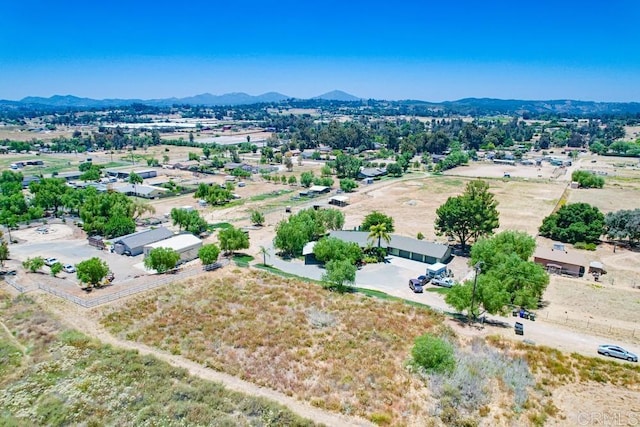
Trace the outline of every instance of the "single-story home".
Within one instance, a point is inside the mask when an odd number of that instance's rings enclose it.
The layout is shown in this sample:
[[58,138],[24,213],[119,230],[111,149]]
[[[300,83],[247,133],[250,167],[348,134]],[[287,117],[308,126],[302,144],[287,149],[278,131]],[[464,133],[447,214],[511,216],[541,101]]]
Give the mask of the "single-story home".
[[[428,264],[443,263],[449,262],[451,258],[451,249],[448,245],[392,234],[389,243],[381,239],[381,247],[387,248],[388,254],[417,261],[423,262]],[[347,231],[341,230],[330,232],[330,236],[338,238],[344,241],[357,243],[360,247],[365,248],[371,243],[377,247],[377,241],[375,242],[369,239],[369,232],[361,231]]]
[[198,257],[198,251],[203,244],[201,239],[190,233],[184,233],[173,236],[167,239],[148,244],[144,246],[144,251],[145,257],[149,255],[150,251],[155,248],[169,248],[174,250],[180,254],[180,258],[179,263],[182,263],[190,261]]
[[582,254],[575,252],[568,252],[562,244],[555,244],[553,248],[541,247],[537,247],[534,253],[534,262],[543,266],[549,273],[565,274],[578,277],[582,277],[586,270],[588,263],[586,259]]
[[361,168],[361,169],[358,174],[358,179],[372,178],[374,179],[379,178],[387,174],[386,167],[385,169],[381,168]]
[[113,188],[116,191],[125,194],[129,196],[136,196],[145,198],[150,199],[154,199],[159,197],[163,194],[167,192],[168,190],[162,187],[138,184],[136,185],[129,184]]
[[145,246],[169,238],[175,234],[172,231],[163,227],[154,229],[150,229],[123,236],[114,240],[114,252],[121,254],[127,254],[133,256],[143,253]]

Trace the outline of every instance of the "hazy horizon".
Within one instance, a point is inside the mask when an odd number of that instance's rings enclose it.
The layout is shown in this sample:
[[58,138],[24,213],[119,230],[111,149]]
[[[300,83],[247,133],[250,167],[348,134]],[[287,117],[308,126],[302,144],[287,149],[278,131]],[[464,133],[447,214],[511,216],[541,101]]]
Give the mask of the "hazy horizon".
[[181,98],[206,93],[220,95],[237,91],[257,95],[272,91],[298,98],[310,98],[337,89],[359,97],[390,100],[411,99],[438,102],[471,97],[534,100],[574,99],[587,101],[640,102],[640,57],[635,50],[640,39],[634,22],[640,14],[640,2],[621,0],[612,7],[590,7],[582,2],[565,1],[560,4],[544,0],[526,8],[502,0],[488,4],[461,1],[451,8],[444,4],[408,1],[395,4],[377,1],[343,3],[331,0],[317,6],[288,1],[245,2],[237,4],[195,1],[175,6],[175,2],[114,2],[95,4],[71,0],[60,5],[42,1],[10,2],[3,7],[4,24],[0,29],[0,99],[19,100],[27,96],[70,95],[97,99],[112,98],[140,99]]

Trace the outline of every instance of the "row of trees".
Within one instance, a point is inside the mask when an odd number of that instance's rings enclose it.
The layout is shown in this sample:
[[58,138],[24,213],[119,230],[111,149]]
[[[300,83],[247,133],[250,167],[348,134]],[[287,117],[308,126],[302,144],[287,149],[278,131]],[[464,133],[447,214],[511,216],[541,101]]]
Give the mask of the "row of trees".
[[341,229],[344,224],[344,215],[341,211],[332,208],[328,209],[314,210],[312,207],[301,211],[288,217],[288,219],[281,221],[276,225],[276,235],[274,239],[274,247],[280,250],[283,255],[288,256],[295,256],[300,255],[305,244],[311,241],[316,240],[323,236],[328,231]]

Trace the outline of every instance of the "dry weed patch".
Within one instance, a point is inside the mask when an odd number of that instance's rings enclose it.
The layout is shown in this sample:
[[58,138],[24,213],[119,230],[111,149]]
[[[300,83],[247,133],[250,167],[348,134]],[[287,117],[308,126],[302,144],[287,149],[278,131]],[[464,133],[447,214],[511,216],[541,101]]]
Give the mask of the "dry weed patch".
[[76,331],[65,329],[28,297],[13,298],[0,290],[0,318],[15,338],[0,334],[0,357],[5,367],[5,351],[9,351],[7,359],[13,370],[0,370],[0,426],[46,425],[75,425],[98,426],[104,425],[223,426],[306,426],[314,424],[302,419],[281,406],[263,399],[250,397],[224,389],[221,385],[190,377],[185,370],[174,368],[150,356],[140,356],[137,352],[118,350],[95,341]]
[[382,424],[428,418],[426,405],[411,405],[409,394],[419,395],[421,399],[427,398],[427,389],[404,367],[415,337],[440,327],[443,317],[427,309],[411,306],[398,302],[383,301],[359,295],[345,295],[325,291],[318,286],[257,271],[242,270],[242,276],[227,273],[222,277],[177,285],[131,302],[124,309],[117,309],[103,317],[103,323],[112,331],[167,351],[178,353],[202,364],[306,400],[317,406],[334,411],[364,416]]

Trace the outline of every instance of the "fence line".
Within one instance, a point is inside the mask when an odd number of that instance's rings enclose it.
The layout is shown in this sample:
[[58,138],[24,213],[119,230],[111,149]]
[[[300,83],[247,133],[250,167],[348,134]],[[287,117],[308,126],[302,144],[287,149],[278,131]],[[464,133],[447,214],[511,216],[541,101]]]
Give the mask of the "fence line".
[[566,316],[562,318],[557,318],[549,317],[549,311],[543,316],[539,316],[538,318],[547,322],[564,325],[591,332],[598,335],[605,336],[624,336],[636,340],[640,339],[640,330],[615,326],[612,325],[595,322],[590,319],[584,320],[576,319]]
[[4,276],[4,279],[6,283],[15,288],[18,292],[23,293],[27,291],[28,290],[24,287],[18,284],[13,277]]
[[[198,267],[192,267],[181,271],[175,274],[163,276],[152,282],[129,287],[121,291],[100,296],[93,298],[82,298],[56,288],[42,284],[38,284],[37,288],[56,296],[86,308],[90,308],[118,300],[125,297],[160,287],[184,279],[194,276],[202,272],[202,269]],[[13,283],[5,278],[6,281],[22,293],[27,289],[19,285],[13,279]],[[224,266],[229,264],[229,260],[224,259],[219,263]]]

